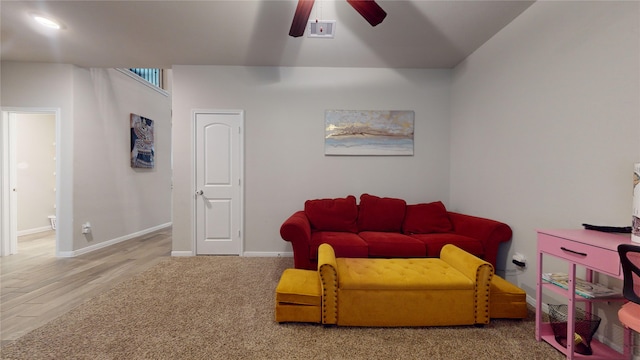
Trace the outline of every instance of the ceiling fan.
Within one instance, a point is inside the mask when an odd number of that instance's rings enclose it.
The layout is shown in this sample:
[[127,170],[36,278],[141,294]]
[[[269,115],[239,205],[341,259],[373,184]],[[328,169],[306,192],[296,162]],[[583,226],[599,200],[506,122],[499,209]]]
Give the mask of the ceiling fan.
[[[345,0],[373,26],[380,24],[383,21],[387,14],[374,0]],[[290,30],[289,35],[293,37],[299,37],[303,35],[306,28],[311,11],[315,0],[298,0],[298,2]]]

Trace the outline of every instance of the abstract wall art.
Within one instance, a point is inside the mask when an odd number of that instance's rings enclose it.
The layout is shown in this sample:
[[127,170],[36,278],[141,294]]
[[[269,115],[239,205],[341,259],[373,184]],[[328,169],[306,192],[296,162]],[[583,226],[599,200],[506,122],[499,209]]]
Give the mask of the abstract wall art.
[[325,155],[357,155],[410,156],[414,154],[414,111],[345,110],[325,110]]
[[154,168],[154,121],[131,112],[130,119],[130,133],[131,141],[130,152],[131,156],[130,160],[132,168]]

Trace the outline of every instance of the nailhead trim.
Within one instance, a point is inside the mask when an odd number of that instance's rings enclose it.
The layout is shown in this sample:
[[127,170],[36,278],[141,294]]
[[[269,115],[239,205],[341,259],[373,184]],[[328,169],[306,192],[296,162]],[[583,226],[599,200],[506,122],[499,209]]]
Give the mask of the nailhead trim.
[[[327,281],[323,275],[322,269],[326,266],[330,266],[334,276],[332,278],[337,279],[336,269],[329,265],[321,265],[320,269],[320,277],[321,277],[323,293],[322,298],[322,308],[323,316],[322,323],[326,325],[327,319],[327,305],[325,299],[325,295],[328,290],[326,285],[326,281]],[[335,300],[337,297],[337,283],[335,280],[333,281],[334,289],[333,294]],[[336,321],[337,319],[337,302],[335,302],[333,310],[336,315]]]
[[[490,308],[489,304],[490,298],[490,291],[491,281],[493,276],[493,272],[491,272],[488,279],[488,283],[485,285],[487,289],[484,293],[485,295],[485,307],[484,305],[485,318],[484,323],[487,324],[489,323],[490,314]],[[478,306],[479,298],[478,300],[479,292],[476,290],[474,298],[474,315],[477,320],[478,318]],[[487,265],[481,265],[476,272],[476,284],[478,284],[480,279],[480,271]]]

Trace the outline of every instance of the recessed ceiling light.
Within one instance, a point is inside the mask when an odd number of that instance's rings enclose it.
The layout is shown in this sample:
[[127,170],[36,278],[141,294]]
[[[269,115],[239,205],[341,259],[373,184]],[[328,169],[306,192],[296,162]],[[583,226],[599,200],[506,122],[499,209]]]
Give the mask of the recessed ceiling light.
[[55,29],[60,29],[61,25],[55,21],[48,18],[42,17],[43,16],[34,15],[33,18],[40,24],[46,27],[52,28]]

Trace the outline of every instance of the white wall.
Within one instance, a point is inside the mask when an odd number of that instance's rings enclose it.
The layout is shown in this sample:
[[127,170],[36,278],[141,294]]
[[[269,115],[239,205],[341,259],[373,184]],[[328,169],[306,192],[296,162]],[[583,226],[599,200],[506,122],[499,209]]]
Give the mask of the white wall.
[[[280,239],[279,228],[283,221],[295,211],[303,208],[305,199],[339,197],[352,194],[358,197],[363,193],[403,198],[410,202],[441,200],[448,204],[449,184],[449,96],[450,72],[445,70],[410,70],[335,68],[297,68],[190,66],[173,66],[174,152],[174,204],[173,251],[192,251],[193,182],[191,157],[193,144],[191,110],[196,109],[245,109],[245,252],[291,252],[290,244]],[[407,157],[346,157],[324,156],[324,111],[328,109],[415,110],[415,155]]]
[[48,216],[55,215],[55,175],[56,167],[55,158],[56,154],[55,139],[55,114],[20,113],[16,115],[16,179],[18,191],[17,196],[17,229],[19,233],[31,233],[51,229]]
[[57,144],[60,155],[57,160],[60,171],[57,175],[62,179],[67,179],[57,188],[58,196],[58,222],[57,235],[59,239],[58,252],[68,252],[73,250],[73,182],[68,180],[73,178],[74,155],[73,132],[74,119],[73,112],[73,66],[61,64],[28,63],[14,62],[0,62],[0,103],[3,109],[12,108],[38,108],[59,109],[60,114],[59,137]]
[[[61,147],[60,166],[61,185],[57,190],[61,192],[58,207],[58,228],[59,252],[65,256],[70,256],[130,237],[171,223],[171,99],[114,70],[81,68],[69,65],[1,62],[2,108],[25,107],[61,108],[60,138],[57,144]],[[133,112],[154,120],[156,128],[156,167],[151,170],[140,171],[130,168],[129,151],[129,115]],[[90,237],[81,234],[81,224],[90,221],[93,229]]]
[[[75,202],[74,207],[76,223],[74,230],[74,248],[79,249],[171,223],[171,99],[113,69],[89,69],[76,67],[74,73],[74,112],[76,116],[76,124],[74,129],[75,157],[74,196]],[[131,112],[154,120],[155,136],[155,168],[142,170],[130,167],[130,116]],[[86,237],[81,234],[81,223],[90,222],[93,236]]]
[[[515,251],[525,254],[529,262],[528,270],[511,279],[535,298],[536,270],[536,228],[580,228],[582,223],[621,226],[629,226],[631,221],[633,163],[639,161],[640,83],[639,26],[640,2],[611,2],[537,2],[468,58],[454,70],[452,86],[451,135],[451,204],[464,212],[480,214],[507,222],[514,230],[513,240],[501,250],[497,268],[515,268],[507,261]],[[565,266],[545,271],[568,271]]]

